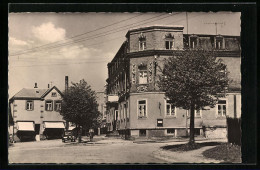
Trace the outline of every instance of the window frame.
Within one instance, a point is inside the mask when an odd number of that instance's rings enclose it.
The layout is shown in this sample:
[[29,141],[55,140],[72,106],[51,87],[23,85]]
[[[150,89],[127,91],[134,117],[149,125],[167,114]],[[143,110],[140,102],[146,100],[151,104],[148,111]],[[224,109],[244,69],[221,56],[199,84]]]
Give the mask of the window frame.
[[[174,40],[174,39],[167,38],[169,39],[165,39],[165,49],[169,50],[173,50],[175,45]],[[168,41],[168,45],[167,47],[167,43]]]
[[[228,113],[228,100],[225,98],[221,98],[217,101],[220,102],[218,101],[222,100],[226,102],[225,104],[221,104],[217,103],[216,106],[216,117],[227,117]],[[218,107],[220,104],[222,107],[221,115],[218,114],[218,110],[219,112]],[[226,113],[227,114],[223,115],[223,105],[227,106],[226,107]]]
[[[25,105],[25,109],[28,111],[33,111],[34,109],[34,101],[32,100],[26,100]],[[27,103],[31,103],[31,109],[28,109],[27,107]]]
[[[56,111],[60,111],[61,109],[62,101],[60,100],[55,100],[54,103],[54,110]],[[59,103],[60,104],[60,108],[58,109],[57,110],[57,105],[55,104]]]
[[[144,66],[138,66],[138,84],[143,85],[148,84],[148,74],[147,65],[142,65]],[[144,74],[143,75],[142,81],[143,80],[147,80],[142,82],[143,83],[140,82],[141,78],[140,80],[141,71],[143,73],[146,73],[146,78],[144,78]]]
[[[176,107],[172,104],[168,103],[169,99],[165,99],[165,116],[168,117],[177,117],[177,112],[175,111],[177,111]],[[167,105],[170,105],[170,113],[172,113],[172,105],[174,108],[174,115],[170,114],[169,116],[167,113]]]
[[[53,100],[45,100],[45,110],[47,111],[53,111]],[[47,103],[50,102],[51,102],[51,109],[49,110],[47,108]]]
[[143,51],[146,50],[147,46],[146,48],[146,39],[142,39],[144,40],[139,40],[139,51]]
[[[140,118],[147,118],[148,116],[148,111],[147,113],[148,108],[147,110],[148,106],[148,104],[147,99],[138,99],[137,102],[137,117]],[[141,101],[145,101],[145,111],[146,115],[145,113],[146,116],[142,115],[144,116],[140,116],[139,113],[139,102]],[[141,105],[143,105],[142,103]]]

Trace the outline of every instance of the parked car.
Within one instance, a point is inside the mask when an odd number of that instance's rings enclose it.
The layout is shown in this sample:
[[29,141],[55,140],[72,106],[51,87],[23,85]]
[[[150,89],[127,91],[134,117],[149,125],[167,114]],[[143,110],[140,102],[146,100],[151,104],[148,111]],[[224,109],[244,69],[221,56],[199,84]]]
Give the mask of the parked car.
[[66,143],[64,142],[68,141],[75,142],[76,140],[76,136],[72,134],[74,133],[71,131],[64,131],[64,134],[62,136],[62,142]]

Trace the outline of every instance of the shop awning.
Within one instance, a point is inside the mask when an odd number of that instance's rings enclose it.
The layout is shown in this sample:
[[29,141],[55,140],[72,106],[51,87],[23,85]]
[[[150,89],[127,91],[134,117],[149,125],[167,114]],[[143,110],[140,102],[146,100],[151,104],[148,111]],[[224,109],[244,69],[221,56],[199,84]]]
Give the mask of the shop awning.
[[57,128],[62,129],[63,128],[64,130],[65,127],[63,122],[44,122],[44,128]]
[[17,130],[20,131],[35,131],[34,124],[34,122],[17,122]]

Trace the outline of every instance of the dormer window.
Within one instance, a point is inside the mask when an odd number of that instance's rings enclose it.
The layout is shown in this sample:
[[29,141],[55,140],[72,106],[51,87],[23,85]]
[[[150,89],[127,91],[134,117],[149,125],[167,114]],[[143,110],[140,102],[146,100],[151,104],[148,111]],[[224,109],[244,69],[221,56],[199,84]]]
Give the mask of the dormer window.
[[215,41],[215,48],[218,49],[224,49],[225,47],[223,46],[225,46],[224,42],[224,38],[221,36],[216,36]]
[[193,36],[190,37],[189,42],[190,40],[189,45],[191,49],[194,49],[198,47],[198,39],[199,41],[198,36],[193,35]]
[[165,48],[168,49],[173,49],[174,47],[174,37],[171,33],[167,33],[165,36]]
[[146,36],[141,33],[139,37],[139,51],[141,51],[146,49]]

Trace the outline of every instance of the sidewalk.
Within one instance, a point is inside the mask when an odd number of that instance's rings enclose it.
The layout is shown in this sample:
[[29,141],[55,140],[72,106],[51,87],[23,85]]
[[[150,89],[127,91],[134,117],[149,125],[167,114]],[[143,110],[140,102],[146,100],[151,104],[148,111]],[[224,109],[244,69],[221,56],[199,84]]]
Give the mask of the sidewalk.
[[[169,151],[171,150],[160,149],[154,152],[153,151],[153,156],[156,158],[164,160],[170,163],[219,163],[222,161],[218,160],[205,158],[202,154],[203,152],[207,150],[216,147],[214,146],[204,146],[204,147],[197,149],[189,151],[177,152]],[[211,142],[227,142],[227,140],[225,139],[213,139],[201,138],[197,138],[194,140],[198,143]],[[177,139],[175,140],[167,141],[167,144],[164,146],[171,145],[176,145],[188,143],[189,139],[186,139],[178,140]]]
[[153,156],[156,158],[164,160],[170,163],[219,163],[222,161],[212,159],[208,159],[203,156],[202,154],[204,151],[212,148],[216,146],[207,146],[199,149],[194,150],[185,152],[174,152],[161,149],[157,150],[158,151],[153,152]]

